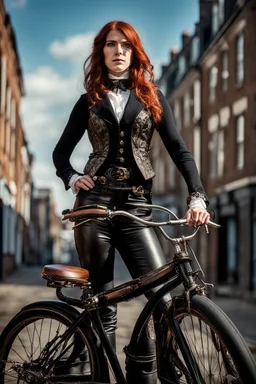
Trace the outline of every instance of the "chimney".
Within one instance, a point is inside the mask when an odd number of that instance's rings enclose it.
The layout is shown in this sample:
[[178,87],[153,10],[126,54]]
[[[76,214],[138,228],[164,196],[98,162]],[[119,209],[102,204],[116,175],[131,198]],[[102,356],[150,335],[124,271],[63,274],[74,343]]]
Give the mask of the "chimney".
[[188,30],[184,30],[182,36],[182,47],[184,47],[188,42],[190,38],[190,35]]
[[212,1],[213,0],[200,0],[199,7],[199,16],[200,24],[203,25],[207,24],[210,16],[211,15]]
[[174,60],[175,61],[176,58],[178,54],[178,49],[176,48],[172,48],[170,52],[170,54],[171,64]]

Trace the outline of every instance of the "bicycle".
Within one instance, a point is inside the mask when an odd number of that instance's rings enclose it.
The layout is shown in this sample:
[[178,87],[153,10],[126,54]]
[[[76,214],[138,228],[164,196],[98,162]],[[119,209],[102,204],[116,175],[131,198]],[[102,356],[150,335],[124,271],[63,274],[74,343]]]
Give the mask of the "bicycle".
[[[112,349],[102,325],[97,309],[103,305],[127,301],[140,296],[150,289],[161,286],[147,302],[135,324],[129,344],[125,348],[127,360],[136,354],[136,346],[141,336],[142,330],[148,325],[155,307],[164,295],[178,287],[183,287],[183,292],[174,296],[163,311],[156,334],[157,367],[158,379],[162,384],[181,383],[199,384],[214,383],[236,383],[256,384],[256,364],[242,336],[231,321],[220,308],[207,297],[207,286],[202,277],[203,272],[188,242],[200,231],[198,226],[191,235],[171,238],[161,226],[177,225],[182,226],[186,225],[186,220],[177,218],[168,208],[155,205],[150,206],[152,210],[159,210],[168,214],[168,219],[162,222],[146,221],[124,211],[114,211],[102,206],[89,205],[73,210],[65,210],[63,220],[68,219],[75,222],[75,226],[80,225],[89,220],[109,220],[118,215],[122,215],[146,225],[157,227],[165,238],[174,245],[175,251],[173,259],[161,267],[140,277],[122,284],[110,290],[94,295],[91,288],[88,271],[77,267],[58,265],[48,265],[43,268],[42,277],[46,279],[48,286],[56,288],[56,294],[60,301],[41,301],[27,305],[7,324],[0,337],[0,384],[9,383],[110,383],[109,369],[112,369],[117,384],[128,384],[116,355]],[[62,290],[67,287],[80,287],[82,292],[80,298],[66,296]],[[216,223],[210,222],[210,226],[219,227]],[[144,203],[136,206],[145,207]],[[192,266],[196,261],[196,269]]]

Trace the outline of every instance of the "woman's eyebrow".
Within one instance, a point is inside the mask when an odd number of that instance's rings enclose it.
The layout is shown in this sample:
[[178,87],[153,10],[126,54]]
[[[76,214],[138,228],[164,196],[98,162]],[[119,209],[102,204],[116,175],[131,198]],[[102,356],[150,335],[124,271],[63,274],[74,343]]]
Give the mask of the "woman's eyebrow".
[[[117,41],[115,40],[106,40],[106,42],[112,42],[117,43]],[[127,40],[123,40],[123,41],[120,42],[122,43],[130,42]]]

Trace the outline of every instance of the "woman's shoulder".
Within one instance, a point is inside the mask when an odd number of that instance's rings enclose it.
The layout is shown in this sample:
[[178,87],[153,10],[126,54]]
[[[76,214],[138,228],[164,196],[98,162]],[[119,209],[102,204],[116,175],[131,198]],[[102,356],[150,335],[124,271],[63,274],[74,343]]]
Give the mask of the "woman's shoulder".
[[78,98],[78,102],[84,102],[88,103],[88,94],[87,93],[83,93],[82,95],[81,93],[79,100]]
[[77,100],[75,104],[75,109],[83,109],[87,107],[88,107],[88,94],[86,93],[82,94],[81,94],[79,98]]

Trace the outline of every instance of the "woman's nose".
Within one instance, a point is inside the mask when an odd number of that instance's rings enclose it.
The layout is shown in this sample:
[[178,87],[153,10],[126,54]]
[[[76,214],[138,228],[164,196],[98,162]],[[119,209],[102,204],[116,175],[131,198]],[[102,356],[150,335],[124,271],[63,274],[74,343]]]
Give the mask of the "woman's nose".
[[118,55],[123,53],[123,50],[121,44],[117,44],[116,48],[116,52]]

